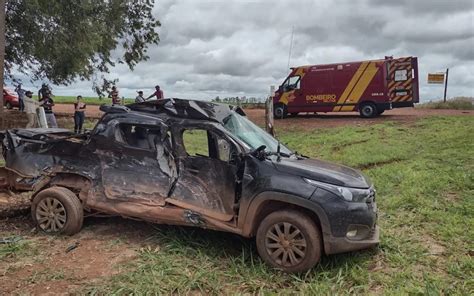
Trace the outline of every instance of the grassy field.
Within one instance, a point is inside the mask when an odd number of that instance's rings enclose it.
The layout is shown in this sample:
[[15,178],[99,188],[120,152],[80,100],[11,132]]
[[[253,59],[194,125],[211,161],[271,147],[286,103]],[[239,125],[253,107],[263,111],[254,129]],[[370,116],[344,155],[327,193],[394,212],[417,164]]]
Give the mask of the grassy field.
[[441,101],[423,103],[419,104],[416,106],[417,108],[430,109],[446,109],[469,110],[474,110],[474,98],[472,97],[457,97],[450,99],[445,102]]
[[[324,257],[319,265],[307,274],[289,275],[268,268],[259,258],[253,241],[229,234],[181,227],[156,226],[146,243],[157,247],[140,248],[130,245],[138,254],[137,258],[119,265],[120,273],[93,283],[83,283],[78,292],[97,294],[176,294],[199,293],[219,295],[226,294],[299,294],[309,295],[374,294],[399,295],[415,294],[438,295],[468,295],[474,293],[474,122],[472,116],[430,117],[406,124],[387,122],[381,124],[324,129],[302,132],[294,125],[279,130],[281,140],[293,149],[305,155],[334,161],[358,168],[371,177],[376,186],[379,211],[379,224],[382,229],[380,246],[372,250]],[[0,245],[0,263],[3,257],[34,258],[41,250],[31,244],[20,244],[16,247]]]
[[[111,99],[109,98],[105,98],[101,99],[97,97],[83,97],[83,100],[86,104],[91,105],[98,105],[105,104],[105,103],[109,104],[111,103]],[[54,100],[56,104],[72,104],[76,102],[76,97],[74,96],[54,96]],[[125,98],[125,104],[129,104],[134,102],[134,99],[129,98]]]

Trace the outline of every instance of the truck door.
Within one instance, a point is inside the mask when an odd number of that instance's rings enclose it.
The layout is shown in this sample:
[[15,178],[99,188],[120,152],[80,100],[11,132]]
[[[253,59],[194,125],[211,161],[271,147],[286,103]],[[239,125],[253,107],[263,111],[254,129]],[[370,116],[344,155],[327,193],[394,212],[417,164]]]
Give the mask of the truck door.
[[392,59],[387,61],[387,71],[388,91],[390,100],[395,106],[400,103],[404,104],[406,102],[412,102],[417,99],[417,93],[414,92],[414,83],[418,77],[415,77],[415,70],[412,63],[412,57],[405,57],[407,58]]
[[183,129],[178,133],[182,136],[178,140],[180,143],[180,155],[178,161],[178,178],[170,197],[167,202],[222,221],[230,221],[234,216],[234,206],[236,202],[237,176],[238,168],[236,148],[231,140],[213,130],[201,128],[190,128]]
[[103,192],[106,198],[123,201],[136,202],[153,205],[164,205],[169,191],[176,178],[176,166],[171,151],[171,141],[170,136],[162,126],[151,126],[128,123],[119,123],[114,128],[114,133],[105,141],[111,141],[104,146],[109,148],[105,150],[97,151],[101,160]]
[[288,113],[297,113],[302,105],[304,106],[306,103],[303,92],[302,87],[302,82],[305,75],[309,67],[305,66],[293,69],[291,73],[277,91],[273,100],[274,106],[274,116],[277,118],[281,118],[286,117]]

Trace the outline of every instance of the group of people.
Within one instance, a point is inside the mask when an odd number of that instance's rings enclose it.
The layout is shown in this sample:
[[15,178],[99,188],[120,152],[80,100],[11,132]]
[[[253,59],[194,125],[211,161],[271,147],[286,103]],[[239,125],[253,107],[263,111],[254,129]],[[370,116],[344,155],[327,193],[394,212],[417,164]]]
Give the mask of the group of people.
[[26,128],[32,128],[38,126],[38,119],[37,110],[40,106],[44,109],[45,115],[46,120],[48,124],[48,127],[57,128],[57,124],[56,119],[52,110],[54,103],[51,90],[47,84],[43,84],[38,93],[38,102],[32,98],[33,94],[31,91],[23,89],[20,83],[15,89],[18,96],[19,104],[19,110],[26,113],[28,121]]
[[[141,103],[146,101],[154,97],[156,97],[157,100],[164,99],[164,95],[159,85],[155,85],[155,91],[151,95],[146,98],[144,96],[144,92],[140,90],[140,91],[137,92],[138,94],[135,99],[136,104],[137,103]],[[114,85],[109,93],[109,96],[112,100],[112,104],[115,105],[120,105],[123,103],[119,96],[118,88]]]
[[[52,92],[50,88],[47,84],[42,84],[41,88],[38,91],[38,100],[33,99],[33,93],[23,89],[20,83],[15,89],[18,96],[19,104],[19,110],[26,113],[27,119],[27,123],[26,128],[34,128],[40,126],[40,122],[38,114],[38,110],[41,106],[43,108],[46,122],[49,128],[57,128],[58,126],[53,110],[54,102]],[[82,96],[78,95],[74,104],[74,133],[82,133],[83,126],[85,115],[86,104],[82,100]]]
[[164,99],[164,94],[159,85],[156,85],[155,88],[155,92],[146,98],[143,95],[143,91],[138,91],[138,95],[135,99],[136,104],[137,103],[141,103],[146,101],[154,97],[156,97],[157,100]]
[[[54,102],[52,92],[50,88],[47,84],[42,84],[41,88],[38,91],[38,101],[32,98],[33,93],[23,89],[21,83],[14,89],[18,95],[20,111],[26,113],[28,121],[26,128],[39,127],[38,108],[43,107],[47,124],[49,128],[57,128],[58,126],[53,110]],[[76,97],[76,101],[74,104],[74,133],[82,133],[85,119],[85,114],[86,106],[81,95]],[[138,91],[138,95],[135,99],[135,103],[142,103],[154,97],[158,100],[164,99],[164,95],[159,85],[155,85],[155,92],[146,98],[143,95],[143,91]],[[118,105],[122,104],[117,87],[114,85],[109,93],[113,105]]]

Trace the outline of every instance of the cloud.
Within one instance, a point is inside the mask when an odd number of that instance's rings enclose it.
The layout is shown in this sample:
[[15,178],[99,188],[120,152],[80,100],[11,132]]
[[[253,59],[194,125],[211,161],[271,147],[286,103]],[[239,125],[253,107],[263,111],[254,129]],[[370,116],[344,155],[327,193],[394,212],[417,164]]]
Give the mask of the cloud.
[[[417,0],[383,1],[373,0],[351,1],[336,0],[300,1],[201,0],[158,0],[155,5],[154,13],[162,23],[160,30],[161,43],[149,49],[150,59],[137,65],[133,73],[125,65],[117,65],[110,74],[111,78],[119,78],[119,88],[122,95],[134,96],[136,90],[140,89],[151,92],[154,85],[161,84],[166,96],[203,99],[239,95],[263,97],[268,94],[270,85],[279,85],[288,74],[288,57],[291,34],[294,29],[293,43],[290,66],[331,63],[379,58],[390,55],[399,56],[415,56],[419,57],[421,95],[422,101],[442,97],[439,87],[426,84],[426,73],[450,68],[450,83],[448,92],[449,96],[473,95],[474,77],[472,73],[474,66],[474,10],[472,1]],[[89,82],[79,82],[67,87],[56,87],[56,94],[92,94]]]

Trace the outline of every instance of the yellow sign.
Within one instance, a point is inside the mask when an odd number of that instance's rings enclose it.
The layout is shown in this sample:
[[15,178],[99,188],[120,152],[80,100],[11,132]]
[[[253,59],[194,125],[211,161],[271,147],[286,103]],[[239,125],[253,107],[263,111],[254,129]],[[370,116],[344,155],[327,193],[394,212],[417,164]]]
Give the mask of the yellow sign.
[[428,83],[431,84],[443,84],[444,82],[444,78],[445,74],[443,73],[428,73]]

